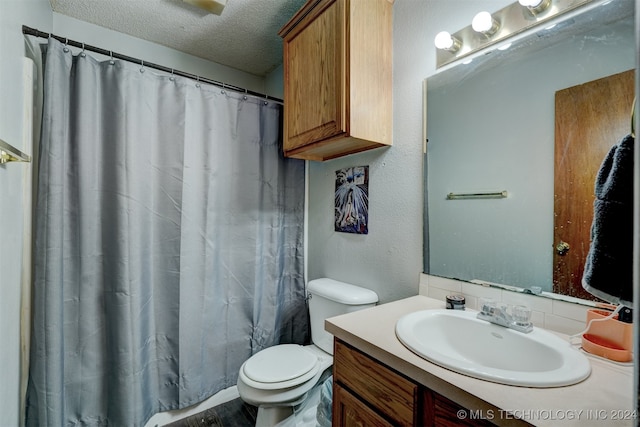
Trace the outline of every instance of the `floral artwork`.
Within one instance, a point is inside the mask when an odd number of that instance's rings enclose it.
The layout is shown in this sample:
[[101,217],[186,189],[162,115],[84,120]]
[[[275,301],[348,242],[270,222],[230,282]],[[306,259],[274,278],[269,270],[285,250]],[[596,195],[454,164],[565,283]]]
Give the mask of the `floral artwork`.
[[368,234],[368,190],[369,166],[360,166],[341,169],[336,171],[335,194],[335,231],[359,234]]

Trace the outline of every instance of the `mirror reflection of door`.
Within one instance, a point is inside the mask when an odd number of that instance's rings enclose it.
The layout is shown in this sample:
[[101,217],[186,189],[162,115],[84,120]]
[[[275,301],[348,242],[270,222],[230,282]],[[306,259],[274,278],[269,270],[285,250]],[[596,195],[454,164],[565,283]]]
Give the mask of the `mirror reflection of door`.
[[590,242],[590,230],[593,218],[594,186],[597,173],[610,148],[631,132],[631,110],[635,93],[634,70],[624,72],[556,92],[555,103],[554,222],[553,292],[591,300],[598,300],[582,288],[581,281]]

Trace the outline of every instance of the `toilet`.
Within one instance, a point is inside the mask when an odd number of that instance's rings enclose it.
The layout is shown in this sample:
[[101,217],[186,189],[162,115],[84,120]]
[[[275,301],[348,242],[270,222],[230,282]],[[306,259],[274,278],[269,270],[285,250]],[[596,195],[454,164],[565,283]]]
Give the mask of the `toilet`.
[[324,330],[324,322],[326,318],[355,311],[374,306],[378,300],[377,294],[368,289],[326,278],[322,278],[309,281],[307,288],[309,299],[309,308],[312,344],[307,346],[292,344],[282,344],[267,348],[255,354],[241,366],[237,382],[238,392],[243,401],[258,407],[256,426],[272,426],[293,414],[293,407],[302,403],[310,391],[333,364],[333,336]]

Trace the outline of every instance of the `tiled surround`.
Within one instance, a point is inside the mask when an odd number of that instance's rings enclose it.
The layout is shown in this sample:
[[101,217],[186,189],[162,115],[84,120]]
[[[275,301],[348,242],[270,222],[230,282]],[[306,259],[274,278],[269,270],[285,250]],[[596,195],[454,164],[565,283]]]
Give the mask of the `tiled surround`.
[[582,332],[586,323],[586,311],[592,306],[579,304],[579,299],[573,298],[577,303],[562,301],[509,291],[453,279],[421,274],[419,294],[444,301],[447,295],[456,294],[465,296],[467,308],[477,310],[478,299],[482,297],[492,298],[497,301],[512,305],[522,304],[532,308],[532,322],[536,326],[566,334],[573,335]]

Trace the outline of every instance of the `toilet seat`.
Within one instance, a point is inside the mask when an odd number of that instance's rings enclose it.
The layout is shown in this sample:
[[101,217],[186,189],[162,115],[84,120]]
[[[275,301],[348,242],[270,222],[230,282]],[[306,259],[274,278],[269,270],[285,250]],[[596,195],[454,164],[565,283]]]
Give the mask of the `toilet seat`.
[[315,386],[322,375],[322,371],[319,369],[314,377],[296,386],[281,389],[269,390],[261,389],[252,387],[247,384],[240,378],[237,383],[238,391],[243,401],[256,406],[263,407],[294,406],[300,403],[306,398],[307,392]]
[[239,375],[245,384],[256,389],[267,390],[273,390],[294,387],[314,378],[320,369],[320,360],[316,355],[297,344],[284,344],[274,346],[260,351],[247,360],[241,367]]

